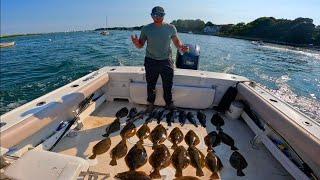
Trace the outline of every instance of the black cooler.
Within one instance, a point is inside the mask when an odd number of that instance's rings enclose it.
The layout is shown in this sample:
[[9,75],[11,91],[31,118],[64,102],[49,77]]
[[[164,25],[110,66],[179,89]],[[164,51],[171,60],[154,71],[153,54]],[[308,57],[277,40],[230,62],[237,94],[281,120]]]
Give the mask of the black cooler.
[[197,45],[193,45],[187,44],[185,45],[189,47],[189,52],[182,54],[181,54],[179,50],[177,51],[176,62],[176,66],[177,68],[186,69],[192,69],[197,70],[199,65],[200,47]]

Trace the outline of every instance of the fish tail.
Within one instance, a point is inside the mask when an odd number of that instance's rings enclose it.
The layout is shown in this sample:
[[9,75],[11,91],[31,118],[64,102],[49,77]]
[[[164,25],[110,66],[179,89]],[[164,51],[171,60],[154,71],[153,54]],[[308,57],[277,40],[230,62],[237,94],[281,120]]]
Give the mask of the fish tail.
[[234,151],[238,150],[238,148],[234,146],[231,146],[231,150],[235,150]]
[[178,168],[180,169],[176,169],[176,172],[175,177],[181,177],[182,175],[182,169]]
[[138,139],[140,140],[136,143],[139,144],[143,145],[141,144],[143,144],[143,140],[142,139]]
[[109,137],[109,131],[107,132],[101,136],[105,137]]
[[196,173],[196,175],[200,177],[200,176],[204,176],[204,174],[201,168],[197,168]]
[[215,172],[210,176],[210,180],[220,179],[220,174],[219,176],[218,172]]
[[212,147],[208,147],[207,150],[207,152],[211,152],[215,153],[214,149]]
[[154,169],[154,170],[155,171],[151,172],[150,177],[154,179],[156,179],[161,178],[161,177],[160,173],[158,169]]
[[95,159],[96,158],[96,154],[94,154],[90,156],[89,159]]
[[158,144],[153,144],[152,149],[153,151],[157,145]]
[[237,170],[237,176],[245,176],[245,175],[242,170]]
[[171,148],[172,149],[176,149],[177,148],[177,144],[175,143],[174,143]]
[[111,160],[109,165],[113,166],[117,165],[117,162],[115,158],[111,158],[113,159]]

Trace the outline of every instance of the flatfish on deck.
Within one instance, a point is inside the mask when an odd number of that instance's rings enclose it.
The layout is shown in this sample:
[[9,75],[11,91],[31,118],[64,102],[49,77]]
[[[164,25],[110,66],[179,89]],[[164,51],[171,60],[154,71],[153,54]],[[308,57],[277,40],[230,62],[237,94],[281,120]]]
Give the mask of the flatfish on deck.
[[149,137],[150,133],[150,129],[147,124],[143,124],[136,133],[136,134],[139,139],[138,143],[143,143],[143,140]]
[[126,141],[127,140],[123,139],[112,149],[110,154],[112,159],[110,163],[110,165],[114,166],[117,165],[117,161],[116,160],[121,158],[125,156],[128,150],[126,143]]
[[130,170],[135,170],[139,168],[145,164],[147,163],[148,158],[147,153],[145,149],[142,145],[142,144],[137,143],[139,144],[135,144],[129,151],[125,158],[125,161]]
[[163,125],[160,124],[156,126],[151,132],[149,138],[153,144],[153,148],[157,145],[158,145],[165,141],[167,137],[167,132],[165,128],[164,129]]
[[150,175],[151,178],[161,178],[160,172],[159,171],[164,168],[170,165],[170,153],[168,149],[164,144],[161,144],[155,147],[153,152],[150,157],[149,160],[150,165],[153,167],[153,170]]
[[200,142],[200,140],[196,133],[192,130],[189,130],[185,136],[184,138],[187,145],[190,146],[195,146],[199,144]]
[[215,131],[213,131],[211,132],[204,137],[205,144],[207,145],[207,150],[208,152],[211,151],[215,152],[213,148],[220,144],[221,143],[221,139],[217,132]]
[[136,128],[133,122],[128,122],[121,131],[120,134],[123,139],[127,139],[135,135],[136,131]]
[[90,156],[89,159],[95,159],[97,154],[98,155],[99,155],[104,153],[108,151],[111,145],[111,139],[108,137],[100,141],[93,147],[92,151],[93,155]]
[[204,174],[202,170],[203,167],[205,163],[205,158],[201,151],[200,151],[194,146],[189,146],[188,151],[189,156],[191,161],[190,162],[192,163],[190,163],[195,169],[196,167],[196,175],[199,176],[204,176]]
[[174,151],[171,158],[172,164],[176,171],[175,177],[181,177],[182,175],[182,170],[186,168],[190,163],[190,158],[189,158],[187,150],[182,146],[178,146]]
[[230,157],[229,161],[231,165],[231,166],[237,170],[237,176],[245,176],[245,175],[242,170],[246,168],[248,165],[247,161],[245,159],[239,152],[235,151],[234,151]]
[[220,179],[219,171],[223,168],[222,162],[221,161],[219,157],[212,152],[208,152],[206,157],[205,160],[206,166],[212,173],[211,177],[209,178],[214,179]]
[[173,144],[171,148],[174,149],[176,148],[178,144],[182,142],[184,138],[184,136],[181,130],[177,127],[175,127],[170,133],[168,137],[168,140]]

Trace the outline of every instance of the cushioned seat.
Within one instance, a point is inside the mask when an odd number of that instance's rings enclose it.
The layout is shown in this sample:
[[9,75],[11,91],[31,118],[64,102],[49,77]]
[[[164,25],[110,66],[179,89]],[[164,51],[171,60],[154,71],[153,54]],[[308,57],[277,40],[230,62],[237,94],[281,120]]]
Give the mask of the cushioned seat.
[[66,179],[70,180],[75,179],[79,176],[80,172],[87,171],[89,167],[89,165],[87,161],[81,158],[72,156],[65,155],[47,151],[31,150],[23,155],[23,156],[6,168],[4,174],[8,177],[13,179],[26,180],[40,179],[53,180],[62,179],[66,180]]

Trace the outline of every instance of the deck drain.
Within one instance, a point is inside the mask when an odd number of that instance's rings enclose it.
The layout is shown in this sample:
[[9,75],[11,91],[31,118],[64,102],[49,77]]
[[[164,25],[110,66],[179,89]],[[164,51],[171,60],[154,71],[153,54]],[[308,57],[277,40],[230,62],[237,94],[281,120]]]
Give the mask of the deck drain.
[[279,102],[277,100],[273,99],[268,99],[273,102]]
[[42,102],[37,103],[36,106],[41,106],[47,103],[44,101],[40,101]]
[[312,126],[312,124],[310,122],[306,121],[302,122],[307,126]]
[[77,84],[75,84],[71,86],[72,88],[80,86]]
[[113,68],[111,69],[109,70],[112,71],[116,70],[117,69]]

